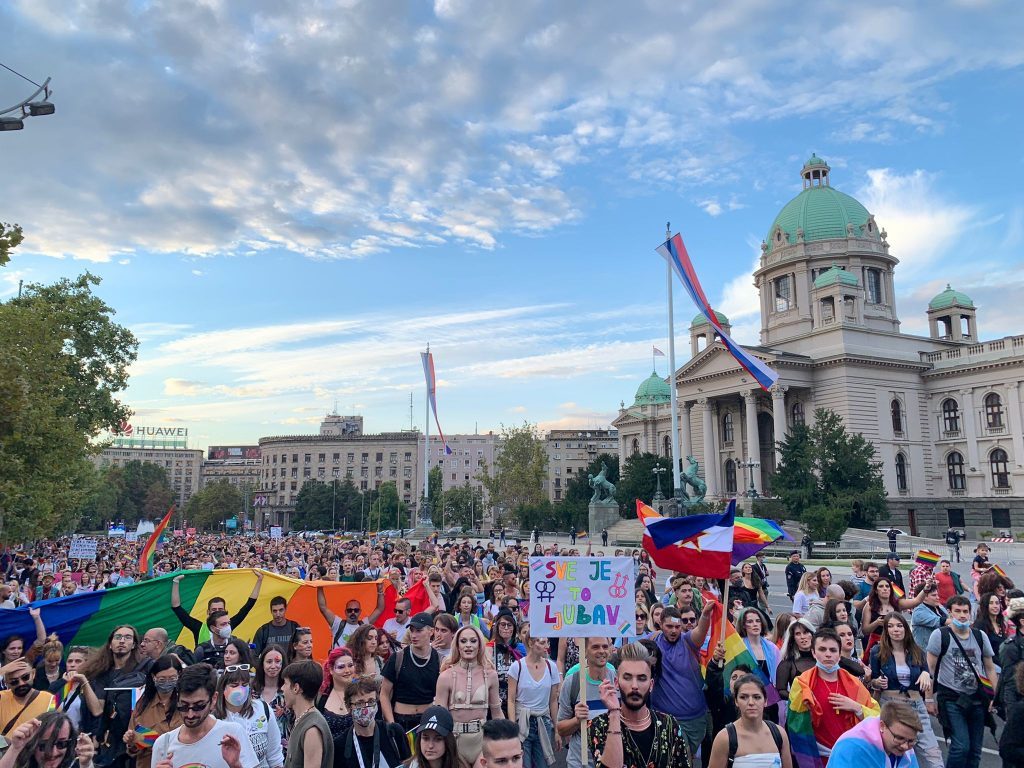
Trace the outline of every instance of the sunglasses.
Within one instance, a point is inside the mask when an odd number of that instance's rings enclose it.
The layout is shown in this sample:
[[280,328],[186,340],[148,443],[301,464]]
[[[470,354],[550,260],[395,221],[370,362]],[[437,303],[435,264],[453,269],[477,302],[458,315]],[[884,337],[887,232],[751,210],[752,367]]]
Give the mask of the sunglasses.
[[361,610],[358,606],[353,608],[346,608],[345,611],[347,613],[354,613],[358,614]]
[[[74,739],[69,737],[67,738],[57,739],[52,742],[52,747],[55,749],[66,750],[74,743]],[[44,743],[36,744],[36,751],[45,752],[48,746]]]
[[686,625],[693,624],[697,624],[697,617],[690,617],[688,618],[681,618],[680,620],[682,624]]
[[9,678],[9,684],[24,683],[29,682],[33,680],[33,675],[29,674],[25,674],[27,675],[20,676],[16,678],[14,677]]
[[211,700],[207,700],[206,702],[194,704],[181,703],[179,702],[176,707],[177,711],[185,713],[194,712],[198,713],[208,708],[211,704]]

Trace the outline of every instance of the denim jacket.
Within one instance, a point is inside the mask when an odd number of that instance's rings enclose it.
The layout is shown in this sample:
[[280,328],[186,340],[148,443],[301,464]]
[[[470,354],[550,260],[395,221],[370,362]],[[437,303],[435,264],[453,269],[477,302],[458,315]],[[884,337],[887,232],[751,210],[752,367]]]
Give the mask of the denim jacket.
[[907,686],[900,685],[897,675],[895,657],[890,657],[885,665],[880,663],[880,646],[876,645],[871,649],[870,660],[871,674],[872,680],[884,675],[887,679],[887,685],[886,690],[903,692],[910,691],[919,691],[918,680],[921,673],[927,671],[926,667],[915,663],[908,658],[907,665],[909,667],[911,684]]

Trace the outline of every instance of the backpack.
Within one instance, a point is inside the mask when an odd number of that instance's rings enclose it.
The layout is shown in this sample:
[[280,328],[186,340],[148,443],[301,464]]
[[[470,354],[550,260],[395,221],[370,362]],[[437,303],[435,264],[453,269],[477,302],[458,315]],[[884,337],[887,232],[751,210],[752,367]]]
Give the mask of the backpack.
[[[942,660],[948,649],[951,642],[952,628],[945,626],[939,628],[941,646],[935,665],[934,684],[937,689],[938,686],[938,676]],[[982,631],[971,626],[971,632],[983,656],[983,651],[985,646],[985,642]],[[971,667],[974,672],[976,678],[978,678],[978,673],[971,663]],[[980,678],[978,684],[978,688],[981,689]]]
[[[738,747],[738,738],[735,723],[728,723],[725,727],[728,739],[728,754],[726,766],[729,768],[733,767]],[[783,744],[783,740],[779,726],[772,722],[766,720],[765,723],[768,727],[780,756]]]

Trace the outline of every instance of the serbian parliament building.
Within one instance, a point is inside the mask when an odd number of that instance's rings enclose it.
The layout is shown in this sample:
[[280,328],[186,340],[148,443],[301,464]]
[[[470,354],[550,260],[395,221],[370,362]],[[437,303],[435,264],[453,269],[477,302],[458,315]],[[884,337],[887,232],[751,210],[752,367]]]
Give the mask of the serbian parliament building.
[[[770,226],[753,279],[760,295],[760,345],[745,348],[769,364],[781,378],[767,393],[735,361],[701,314],[689,327],[691,358],[674,373],[680,418],[680,454],[697,458],[711,498],[743,494],[751,478],[758,494],[771,496],[770,478],[780,458],[776,445],[792,424],[811,421],[815,409],[827,408],[842,416],[847,429],[872,441],[882,465],[892,524],[918,535],[938,535],[951,526],[965,529],[972,538],[983,531],[1024,532],[1024,430],[1021,401],[1024,377],[1024,334],[982,341],[978,311],[969,295],[948,286],[928,303],[928,337],[901,333],[895,298],[896,257],[891,254],[886,232],[860,202],[832,187],[827,162],[813,155],[801,170],[803,190],[782,208]],[[612,426],[618,429],[621,460],[636,452],[670,453],[670,390],[667,382],[654,374],[639,385],[632,405],[623,404]],[[729,333],[729,319],[719,313],[720,324]]]

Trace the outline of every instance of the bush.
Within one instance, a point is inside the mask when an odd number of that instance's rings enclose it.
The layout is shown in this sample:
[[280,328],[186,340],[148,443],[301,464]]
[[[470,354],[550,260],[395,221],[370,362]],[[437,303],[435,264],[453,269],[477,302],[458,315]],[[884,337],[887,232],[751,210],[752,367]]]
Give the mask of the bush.
[[983,530],[978,533],[978,537],[980,541],[986,541],[992,538],[994,535],[993,531],[989,530]]
[[824,540],[829,541],[840,540],[843,534],[849,526],[849,513],[843,510],[830,508],[823,505],[816,505],[806,509],[801,519],[808,534],[816,541]]

